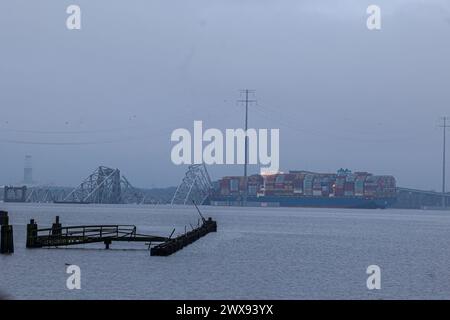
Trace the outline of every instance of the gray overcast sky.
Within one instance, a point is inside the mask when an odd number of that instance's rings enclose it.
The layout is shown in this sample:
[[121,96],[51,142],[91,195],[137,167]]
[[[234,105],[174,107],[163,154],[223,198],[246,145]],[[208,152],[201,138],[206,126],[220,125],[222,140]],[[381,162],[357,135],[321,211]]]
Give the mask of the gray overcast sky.
[[[76,185],[99,165],[119,167],[134,185],[146,187],[176,185],[182,177],[185,168],[173,165],[170,159],[170,133],[177,128],[192,128],[194,120],[204,120],[204,127],[235,128],[243,126],[243,108],[235,104],[241,88],[255,89],[259,104],[250,110],[250,128],[280,128],[280,161],[282,170],[299,169],[334,171],[342,167],[382,174],[393,174],[402,186],[440,190],[442,132],[437,128],[439,115],[450,114],[450,0],[340,0],[270,1],[266,0],[176,1],[161,0],[33,1],[15,1],[0,2],[0,184],[19,182],[22,178],[23,159],[27,153],[33,156],[35,179],[42,183]],[[382,31],[369,31],[366,27],[366,9],[369,4],[378,4],[382,10]],[[77,3],[82,9],[82,31],[66,30],[66,7]],[[212,166],[209,173],[216,179],[225,174],[242,174],[242,168],[235,166]]]

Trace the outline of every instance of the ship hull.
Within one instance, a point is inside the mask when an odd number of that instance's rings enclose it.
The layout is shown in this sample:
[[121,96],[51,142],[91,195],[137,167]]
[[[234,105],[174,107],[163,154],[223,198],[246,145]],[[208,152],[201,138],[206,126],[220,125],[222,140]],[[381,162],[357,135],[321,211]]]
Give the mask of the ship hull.
[[[395,198],[391,197],[381,198],[351,197],[316,197],[312,196],[294,197],[270,196],[260,196],[262,197],[249,196],[247,199],[247,206],[266,207],[304,207],[327,208],[350,208],[371,209],[375,209],[379,208],[383,209],[391,206],[395,202]],[[242,205],[242,197],[222,196],[212,196],[207,200],[207,204],[218,206],[238,206]]]

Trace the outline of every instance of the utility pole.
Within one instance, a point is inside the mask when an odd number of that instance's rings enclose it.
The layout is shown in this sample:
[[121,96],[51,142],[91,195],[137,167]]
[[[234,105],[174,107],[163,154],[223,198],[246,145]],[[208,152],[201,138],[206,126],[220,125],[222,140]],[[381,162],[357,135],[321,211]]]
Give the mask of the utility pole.
[[248,164],[248,137],[247,133],[248,127],[248,108],[250,103],[253,103],[257,101],[255,100],[250,100],[249,98],[249,94],[254,94],[254,90],[250,90],[246,89],[241,91],[241,95],[245,95],[245,99],[243,100],[238,100],[238,102],[243,103],[245,103],[245,154],[244,175],[244,192],[243,197],[242,206],[247,206],[248,188],[247,166]]
[[442,207],[446,208],[446,203],[445,188],[446,184],[445,183],[445,179],[446,159],[446,128],[450,127],[450,125],[447,124],[447,120],[450,119],[446,116],[445,116],[441,118],[443,122],[443,124],[439,126],[443,128],[443,155],[442,174]]

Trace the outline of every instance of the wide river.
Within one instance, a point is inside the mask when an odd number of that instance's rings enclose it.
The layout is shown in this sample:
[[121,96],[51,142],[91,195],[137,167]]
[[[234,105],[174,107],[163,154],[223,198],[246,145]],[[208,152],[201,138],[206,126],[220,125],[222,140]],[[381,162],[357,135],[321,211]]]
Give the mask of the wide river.
[[[0,291],[12,299],[446,299],[450,298],[450,212],[409,210],[374,210],[279,208],[200,207],[203,213],[218,221],[218,232],[209,234],[170,257],[151,257],[145,243],[113,243],[110,250],[105,250],[103,243],[56,249],[25,249],[26,224],[33,217],[41,228],[50,227],[56,215],[60,215],[63,226],[102,224],[136,224],[139,233],[168,236],[175,227],[175,234],[184,232],[184,227],[197,224],[198,215],[194,207],[100,205],[12,204],[0,203],[0,210],[8,209],[14,229],[15,253],[11,255],[0,255]],[[68,264],[81,267],[81,290],[69,290],[66,286]],[[381,290],[368,290],[366,269],[370,265],[378,265],[381,271]]]

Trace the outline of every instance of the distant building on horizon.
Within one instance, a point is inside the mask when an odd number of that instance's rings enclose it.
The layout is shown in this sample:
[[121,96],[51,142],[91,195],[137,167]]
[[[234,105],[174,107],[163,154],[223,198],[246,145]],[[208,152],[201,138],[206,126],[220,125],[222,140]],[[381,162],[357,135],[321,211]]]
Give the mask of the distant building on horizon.
[[29,185],[34,184],[33,177],[32,160],[32,156],[30,155],[26,155],[25,157],[24,168],[24,172],[23,183],[27,185]]

